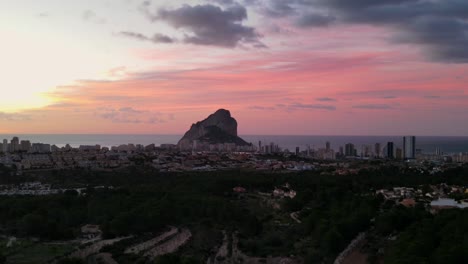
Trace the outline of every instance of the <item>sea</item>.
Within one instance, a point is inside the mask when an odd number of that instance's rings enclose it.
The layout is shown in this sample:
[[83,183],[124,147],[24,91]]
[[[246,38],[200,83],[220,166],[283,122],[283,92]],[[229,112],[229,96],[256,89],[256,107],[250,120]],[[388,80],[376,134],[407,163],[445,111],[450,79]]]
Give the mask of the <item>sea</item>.
[[[122,134],[19,134],[15,135],[9,134],[0,134],[0,140],[5,139],[9,141],[16,136],[21,140],[29,140],[33,143],[42,143],[54,145],[61,147],[69,144],[73,147],[78,147],[81,145],[94,145],[98,144],[104,147],[109,147],[132,143],[145,145],[154,144],[157,146],[163,144],[176,144],[183,135],[176,135]],[[297,146],[302,150],[306,150],[309,146],[314,149],[325,148],[326,142],[330,142],[331,147],[336,151],[342,146],[348,143],[354,144],[359,153],[363,146],[370,145],[373,149],[374,143],[380,143],[382,148],[389,142],[394,142],[395,146],[401,148],[403,145],[403,136],[336,136],[310,135],[238,135],[245,140],[258,146],[260,140],[263,145],[274,143],[284,150],[284,148],[294,152]],[[416,136],[416,148],[427,154],[435,153],[437,148],[444,153],[451,154],[468,153],[468,137],[427,136]]]

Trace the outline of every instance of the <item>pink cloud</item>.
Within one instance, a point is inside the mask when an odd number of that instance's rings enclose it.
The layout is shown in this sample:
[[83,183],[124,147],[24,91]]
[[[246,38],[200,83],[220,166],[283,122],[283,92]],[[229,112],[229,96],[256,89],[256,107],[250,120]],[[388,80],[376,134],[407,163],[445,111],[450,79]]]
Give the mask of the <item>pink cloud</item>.
[[[303,50],[263,51],[259,53],[241,52],[242,56],[229,52],[204,56],[204,51],[199,48],[184,51],[174,48],[164,52],[153,51],[140,54],[150,60],[162,60],[177,62],[173,68],[164,68],[158,66],[148,72],[129,72],[127,68],[116,68],[113,72],[118,75],[124,72],[124,79],[114,81],[84,80],[73,86],[59,87],[49,95],[60,103],[26,114],[31,115],[31,120],[17,128],[32,132],[91,133],[183,133],[191,124],[219,108],[229,108],[238,120],[240,132],[252,134],[375,134],[398,133],[411,123],[416,127],[427,127],[425,116],[437,113],[438,122],[443,123],[440,111],[460,120],[466,117],[459,113],[453,114],[454,109],[467,109],[466,65],[448,65],[418,62],[411,51],[398,51],[385,49],[329,51],[325,52],[319,49]],[[460,122],[458,131],[468,131],[467,127]],[[332,98],[335,100],[317,101],[317,98]],[[119,109],[132,109],[139,112],[121,111]],[[319,34],[332,34],[327,31]]]

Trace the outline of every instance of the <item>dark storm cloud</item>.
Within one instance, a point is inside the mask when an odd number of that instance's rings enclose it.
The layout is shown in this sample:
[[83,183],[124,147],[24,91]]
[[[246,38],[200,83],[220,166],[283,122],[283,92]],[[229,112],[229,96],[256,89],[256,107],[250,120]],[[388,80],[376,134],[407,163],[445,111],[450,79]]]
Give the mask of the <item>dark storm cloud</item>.
[[356,1],[334,0],[315,0],[310,2],[309,6],[329,10],[338,16],[343,21],[361,23],[384,24],[405,25],[421,18],[440,18],[463,19],[468,18],[468,2],[464,0],[402,0],[398,1],[386,0],[378,0],[374,1],[368,0]]
[[359,23],[378,24],[393,26],[401,31],[393,40],[397,42],[420,45],[425,48],[424,51],[430,59],[437,61],[443,61],[460,63],[464,63],[468,62],[468,23],[464,20],[468,18],[468,1],[452,0],[437,0],[433,1],[413,0],[389,1],[351,1],[354,5],[344,3],[349,1],[339,0],[329,0],[325,1],[321,1],[325,7],[334,8],[344,21]]
[[372,7],[377,6],[399,5],[409,3],[419,2],[419,0],[351,0],[353,1],[345,0],[303,0],[298,2],[313,4],[328,5],[326,6],[344,9],[359,9]]
[[154,34],[152,38],[151,39],[152,42],[159,43],[171,43],[175,42],[175,40],[168,36],[161,34]]
[[336,17],[330,15],[326,15],[318,13],[308,13],[300,16],[296,21],[296,25],[301,27],[322,26],[326,26],[332,24],[335,20],[336,22]]
[[260,36],[253,28],[242,24],[243,21],[247,19],[247,11],[244,7],[237,4],[223,9],[218,6],[208,4],[202,5],[183,5],[182,7],[174,9],[160,9],[154,14],[149,11],[149,5],[145,3],[142,7],[144,12],[153,22],[158,21],[162,21],[175,28],[185,33],[182,41],[186,43],[201,45],[208,45],[226,47],[235,47],[241,44],[249,44],[255,47],[265,47],[259,40]]
[[333,23],[352,24],[364,24],[385,26],[397,29],[398,34],[394,37],[393,42],[418,45],[424,48],[424,51],[431,60],[445,62],[468,63],[468,11],[468,0],[462,0],[297,0],[283,1],[284,4],[277,4],[278,0],[253,1],[258,8],[270,10],[267,12],[260,12],[275,18],[275,14],[290,15],[294,20],[296,25],[302,27],[328,26]]
[[396,37],[394,41],[405,43],[417,44],[427,46],[426,55],[435,61],[446,61],[462,63],[468,63],[468,22],[451,18],[429,17],[423,17],[411,23],[407,26],[406,30]]
[[143,34],[135,32],[125,31],[123,31],[119,33],[120,35],[138,40],[143,41],[149,41],[155,43],[172,43],[176,41],[172,38],[168,36],[161,34],[154,34],[153,37],[149,37]]
[[253,6],[258,4],[259,0],[243,0],[242,3],[243,5],[248,6]]
[[269,4],[263,7],[262,11],[268,15],[271,16],[278,17],[282,17],[292,15],[297,13],[297,11],[292,4],[291,6],[289,1],[279,0],[270,0]]
[[224,6],[234,5],[238,3],[233,0],[213,0],[213,2],[217,3]]

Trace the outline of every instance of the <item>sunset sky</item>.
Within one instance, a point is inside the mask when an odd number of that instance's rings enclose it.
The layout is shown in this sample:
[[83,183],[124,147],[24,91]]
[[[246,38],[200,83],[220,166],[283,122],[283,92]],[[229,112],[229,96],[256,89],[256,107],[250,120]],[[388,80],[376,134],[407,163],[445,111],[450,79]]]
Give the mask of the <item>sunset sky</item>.
[[202,119],[220,108],[229,109],[238,122],[240,134],[355,135],[468,135],[468,0],[213,0],[209,1],[181,0],[16,0],[0,2],[0,133],[107,133],[182,134],[194,122]]

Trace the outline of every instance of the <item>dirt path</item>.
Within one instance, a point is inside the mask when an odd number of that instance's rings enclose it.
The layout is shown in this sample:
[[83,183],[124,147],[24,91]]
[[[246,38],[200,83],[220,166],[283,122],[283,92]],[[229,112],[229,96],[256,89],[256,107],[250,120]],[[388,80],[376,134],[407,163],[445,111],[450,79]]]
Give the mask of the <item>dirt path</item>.
[[145,251],[155,246],[159,243],[174,235],[179,231],[178,229],[174,227],[170,227],[169,231],[165,232],[158,236],[152,239],[128,248],[124,251],[125,254],[129,254],[132,253],[137,254],[143,251]]
[[144,254],[144,256],[148,256],[153,259],[158,256],[176,252],[179,248],[185,244],[191,237],[192,235],[189,229],[184,228],[169,240],[159,245],[148,251]]
[[290,217],[299,224],[300,224],[302,223],[298,216],[298,212],[294,212],[290,214]]
[[228,236],[226,232],[227,231],[223,231],[223,236],[224,234],[223,241],[223,242],[221,246],[218,250],[216,256],[215,254],[214,264],[222,264],[227,257],[228,253],[228,244],[229,246]]

